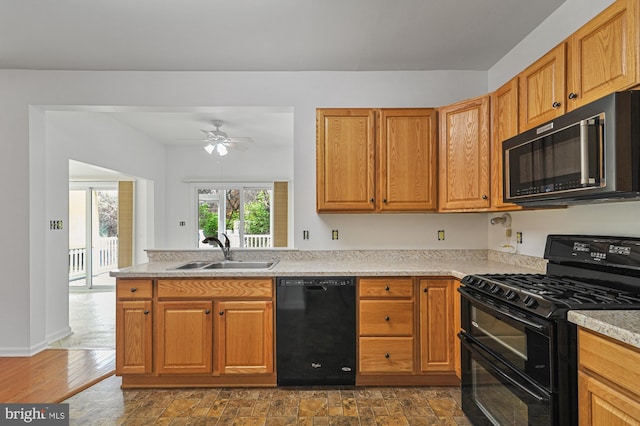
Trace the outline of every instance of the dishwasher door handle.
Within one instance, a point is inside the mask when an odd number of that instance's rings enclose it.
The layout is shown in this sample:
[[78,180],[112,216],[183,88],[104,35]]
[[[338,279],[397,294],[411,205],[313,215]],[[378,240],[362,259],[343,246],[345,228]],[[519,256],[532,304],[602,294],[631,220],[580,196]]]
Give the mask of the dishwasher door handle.
[[308,291],[327,291],[327,286],[325,285],[310,285],[303,288]]

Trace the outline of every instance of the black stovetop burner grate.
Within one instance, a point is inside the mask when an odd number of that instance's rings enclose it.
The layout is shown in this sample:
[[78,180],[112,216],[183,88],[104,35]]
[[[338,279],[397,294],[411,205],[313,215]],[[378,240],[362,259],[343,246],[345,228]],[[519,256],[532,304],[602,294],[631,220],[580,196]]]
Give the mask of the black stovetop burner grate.
[[634,292],[617,289],[607,283],[600,280],[591,280],[583,278],[576,279],[572,277],[552,276],[541,274],[488,274],[483,277],[510,287],[519,289],[557,303],[573,305],[580,304],[607,304],[616,305],[621,304],[640,305],[640,292]]

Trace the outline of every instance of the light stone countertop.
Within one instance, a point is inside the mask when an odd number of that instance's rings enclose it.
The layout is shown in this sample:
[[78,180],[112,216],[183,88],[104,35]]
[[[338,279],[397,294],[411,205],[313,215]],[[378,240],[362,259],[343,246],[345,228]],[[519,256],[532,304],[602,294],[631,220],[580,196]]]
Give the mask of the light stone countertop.
[[525,267],[506,264],[498,261],[477,259],[454,259],[450,260],[442,259],[395,259],[387,261],[379,259],[316,259],[314,260],[280,260],[272,269],[183,270],[172,269],[183,264],[186,260],[174,261],[155,261],[118,270],[112,271],[111,275],[120,278],[157,278],[161,277],[176,278],[203,277],[267,277],[290,276],[453,276],[460,279],[469,274],[500,273],[539,273],[541,271]]
[[597,310],[599,311],[588,310],[582,311],[579,310],[575,311],[569,311],[568,316],[569,321],[580,326],[620,341],[640,349],[640,310]]

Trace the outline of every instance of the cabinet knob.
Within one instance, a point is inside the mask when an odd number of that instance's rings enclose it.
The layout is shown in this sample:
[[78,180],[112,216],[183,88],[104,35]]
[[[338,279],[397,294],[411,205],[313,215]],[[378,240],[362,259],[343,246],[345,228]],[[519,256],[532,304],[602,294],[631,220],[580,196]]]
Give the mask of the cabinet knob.
[[386,320],[384,321],[390,321],[390,317],[388,316],[387,315],[384,319]]
[[370,200],[370,203],[374,203],[375,201],[374,197],[373,199],[372,197]]
[[577,94],[573,92],[571,92],[570,94],[569,92],[568,99],[574,99],[578,98],[578,94]]
[[219,315],[221,316],[224,315],[224,311],[219,311]]
[[137,290],[137,288],[135,287],[131,288],[130,291],[131,293],[135,293]]
[[561,103],[556,101],[557,102],[553,102],[552,107],[555,109],[559,108],[561,105]]
[[145,315],[147,315],[151,312],[148,310],[147,310],[143,311],[144,316]]
[[208,309],[206,311],[205,309],[205,314],[208,314],[206,315],[210,314],[211,311]]
[[428,288],[424,288],[423,291],[424,293],[428,293]]
[[390,287],[388,286],[386,286],[385,289],[386,291],[390,291]]
[[483,194],[481,198],[484,200],[487,200],[488,198],[489,197],[485,194]]
[[389,359],[390,358],[390,354],[389,353],[385,353],[385,358]]
[[383,199],[383,203],[387,204],[385,203],[387,203],[387,199],[385,199],[387,198]]

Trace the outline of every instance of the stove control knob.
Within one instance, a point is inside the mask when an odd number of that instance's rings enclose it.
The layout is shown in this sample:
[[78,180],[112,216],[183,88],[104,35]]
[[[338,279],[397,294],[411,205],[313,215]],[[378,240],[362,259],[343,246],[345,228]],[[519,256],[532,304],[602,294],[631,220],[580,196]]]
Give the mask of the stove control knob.
[[485,289],[483,288],[487,287],[487,283],[483,281],[481,281],[477,283],[477,287],[480,289]]
[[519,299],[519,295],[515,292],[512,290],[508,290],[506,293],[506,298],[511,301],[516,301]]
[[538,305],[538,303],[535,299],[528,296],[526,296],[524,300],[524,302],[525,306],[531,309],[535,309]]
[[496,284],[495,284],[490,288],[490,292],[495,295],[500,295],[503,291],[501,287]]

